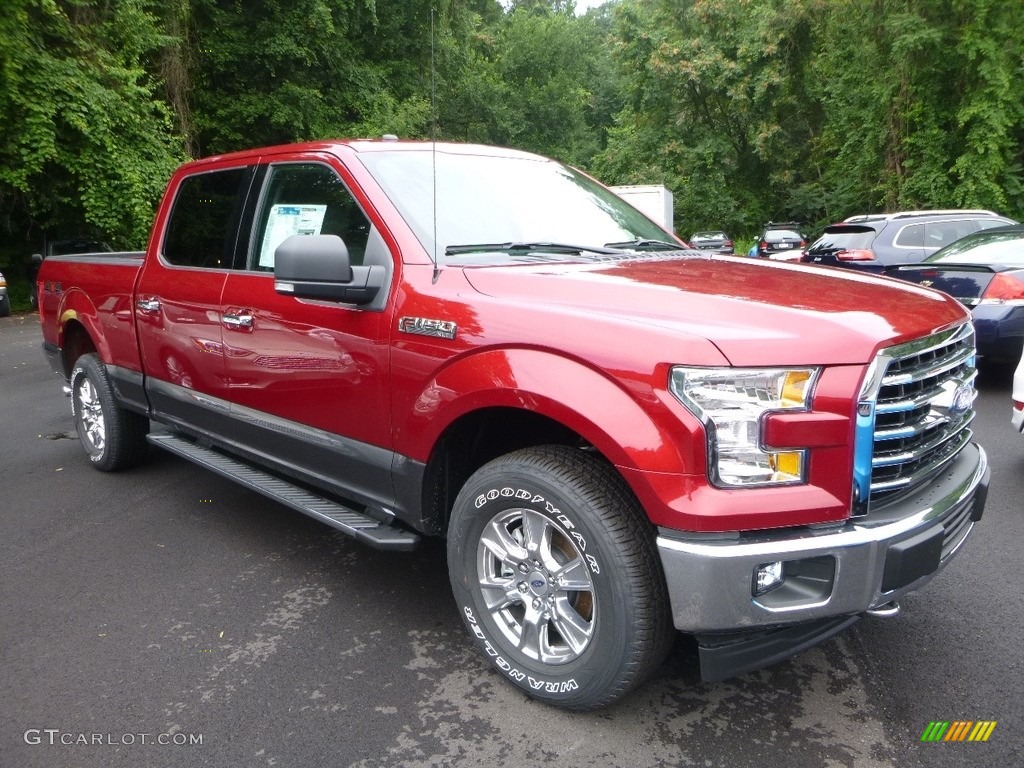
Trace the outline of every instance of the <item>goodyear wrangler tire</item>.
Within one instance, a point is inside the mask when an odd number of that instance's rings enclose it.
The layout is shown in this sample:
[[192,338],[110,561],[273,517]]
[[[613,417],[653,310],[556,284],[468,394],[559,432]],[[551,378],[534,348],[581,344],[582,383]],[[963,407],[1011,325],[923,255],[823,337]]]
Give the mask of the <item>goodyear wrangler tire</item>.
[[649,676],[664,661],[673,637],[664,578],[655,549],[653,529],[632,493],[614,470],[596,457],[560,445],[519,450],[490,462],[471,476],[457,497],[448,529],[448,562],[453,591],[464,622],[480,648],[504,677],[538,700],[570,709],[593,709],[613,703]]
[[74,419],[78,436],[94,467],[104,471],[112,471],[132,467],[144,458],[147,449],[146,436],[150,425],[147,418],[119,407],[104,366],[97,355],[89,353],[81,356],[76,362],[70,378]]

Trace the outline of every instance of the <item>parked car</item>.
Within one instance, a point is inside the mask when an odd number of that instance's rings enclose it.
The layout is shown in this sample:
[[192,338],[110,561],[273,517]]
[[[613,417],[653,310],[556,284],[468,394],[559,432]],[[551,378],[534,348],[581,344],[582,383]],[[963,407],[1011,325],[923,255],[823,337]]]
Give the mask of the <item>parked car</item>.
[[722,254],[734,254],[734,244],[732,239],[725,232],[719,231],[701,231],[693,234],[689,241],[691,248],[702,251],[709,251]]
[[1012,395],[1013,403],[1013,410],[1011,420],[1013,427],[1019,432],[1024,433],[1024,355],[1023,353],[1014,375]]
[[1012,224],[1017,222],[986,210],[922,210],[886,214],[853,216],[826,228],[823,235],[811,244],[800,261],[820,265],[844,267],[879,273],[889,266],[921,262],[941,248],[965,236],[984,229]]
[[790,222],[778,223],[768,222],[757,241],[757,257],[778,260],[798,260],[806,243],[806,239],[800,231],[801,224],[797,222]]
[[1024,345],[1024,225],[1013,225],[984,230],[960,239],[937,252],[920,264],[891,267],[884,274],[943,291],[956,298],[971,309],[977,337],[976,341],[979,354],[995,359],[1014,361],[1020,356]]
[[0,273],[0,317],[5,317],[9,315],[11,311],[10,299],[7,287],[6,279],[2,273]]

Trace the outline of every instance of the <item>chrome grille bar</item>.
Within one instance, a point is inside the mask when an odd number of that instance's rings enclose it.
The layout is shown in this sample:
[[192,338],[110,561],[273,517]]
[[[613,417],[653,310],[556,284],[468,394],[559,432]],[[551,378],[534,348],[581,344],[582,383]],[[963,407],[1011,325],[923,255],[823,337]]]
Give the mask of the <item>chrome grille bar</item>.
[[854,513],[865,514],[869,507],[889,501],[918,486],[947,466],[972,439],[970,425],[974,418],[973,403],[976,393],[972,387],[976,378],[974,332],[970,322],[957,327],[881,351],[873,366],[861,395],[858,411],[863,429],[858,432],[858,441],[871,442],[870,459],[864,449],[856,452],[857,473],[867,490],[858,490],[859,500],[867,496],[867,503],[859,503]]

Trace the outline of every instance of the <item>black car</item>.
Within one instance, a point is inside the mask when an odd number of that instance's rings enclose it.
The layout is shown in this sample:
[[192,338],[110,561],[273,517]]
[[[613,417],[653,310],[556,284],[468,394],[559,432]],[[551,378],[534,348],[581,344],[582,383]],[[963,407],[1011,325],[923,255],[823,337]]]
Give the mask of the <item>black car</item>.
[[980,230],[1017,223],[1013,220],[984,210],[926,210],[884,214],[855,216],[827,227],[822,235],[807,250],[801,261],[805,263],[852,268],[878,273],[893,265],[921,262],[942,247]]
[[802,224],[798,222],[769,222],[765,227],[759,237],[756,245],[758,257],[779,260],[796,260],[800,258],[801,250],[806,246],[806,239],[800,230]]
[[970,308],[975,329],[977,352],[985,357],[1010,362],[1020,358],[1024,344],[1024,224],[989,229],[969,235],[943,248],[919,264],[894,266],[886,269],[883,274],[946,292]]
[[693,233],[689,240],[691,247],[696,250],[707,251],[723,254],[734,254],[734,244],[732,239],[724,231],[715,231],[702,231]]

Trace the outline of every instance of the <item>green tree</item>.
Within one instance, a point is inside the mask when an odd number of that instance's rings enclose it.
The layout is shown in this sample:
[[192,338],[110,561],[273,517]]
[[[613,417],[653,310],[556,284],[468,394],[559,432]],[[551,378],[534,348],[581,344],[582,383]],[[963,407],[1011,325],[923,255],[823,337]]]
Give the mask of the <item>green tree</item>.
[[73,235],[91,228],[118,245],[136,247],[144,245],[155,206],[172,171],[184,154],[155,71],[161,50],[169,43],[150,0],[109,0],[103,3],[86,0],[6,0],[0,19],[0,127],[0,218],[8,232],[18,232],[23,245],[38,243],[39,229],[62,229]]

